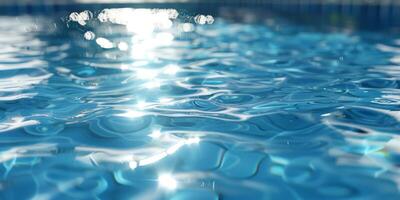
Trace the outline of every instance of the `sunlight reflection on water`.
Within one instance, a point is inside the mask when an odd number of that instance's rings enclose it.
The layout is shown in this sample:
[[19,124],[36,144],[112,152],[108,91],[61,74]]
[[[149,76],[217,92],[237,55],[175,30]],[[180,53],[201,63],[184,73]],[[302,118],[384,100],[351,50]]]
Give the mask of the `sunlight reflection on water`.
[[[383,198],[392,199],[399,196],[398,147],[399,115],[398,104],[399,74],[397,69],[399,42],[397,36],[357,31],[324,31],[291,23],[276,17],[254,21],[257,13],[243,12],[243,21],[223,18],[204,13],[189,14],[175,9],[154,9],[111,8],[97,11],[86,10],[69,13],[60,20],[44,17],[21,16],[15,19],[0,16],[0,40],[3,44],[0,48],[0,162],[0,199],[26,198],[41,199],[219,199],[344,199],[355,198],[370,199]],[[15,27],[9,26],[11,20]]]

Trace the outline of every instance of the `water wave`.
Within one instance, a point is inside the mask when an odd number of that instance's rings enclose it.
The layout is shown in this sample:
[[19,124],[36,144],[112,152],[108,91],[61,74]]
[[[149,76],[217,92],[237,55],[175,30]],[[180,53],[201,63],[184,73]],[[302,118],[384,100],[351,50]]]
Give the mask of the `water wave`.
[[189,16],[178,10],[124,9],[74,12],[61,19],[27,16],[15,18],[0,17],[0,166],[0,199],[190,199],[354,199],[399,198],[399,103],[398,39],[386,33],[344,32],[326,32],[272,18],[263,23],[247,23],[232,21],[203,13]]

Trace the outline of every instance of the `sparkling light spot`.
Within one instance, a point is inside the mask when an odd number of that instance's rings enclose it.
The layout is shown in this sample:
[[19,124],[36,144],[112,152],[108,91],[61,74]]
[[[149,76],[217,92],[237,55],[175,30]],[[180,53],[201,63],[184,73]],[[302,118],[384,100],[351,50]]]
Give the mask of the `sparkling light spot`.
[[136,105],[137,108],[141,110],[147,109],[145,108],[147,107],[152,104],[145,101],[138,101]]
[[122,70],[128,70],[130,67],[128,65],[124,64],[122,64],[120,68]]
[[148,89],[155,89],[160,87],[161,86],[161,82],[157,80],[152,80],[154,81],[150,81],[144,84],[144,87]]
[[119,116],[131,118],[136,118],[144,116],[144,113],[139,111],[133,110],[129,110],[124,113],[120,114],[117,115]]
[[138,79],[150,80],[156,78],[158,76],[158,72],[156,70],[142,69],[136,69],[136,74]]
[[190,144],[198,144],[200,142],[200,138],[198,137],[195,137],[187,139],[185,143],[189,145]]
[[125,42],[122,42],[118,43],[118,49],[122,51],[127,51],[129,48],[128,44]]
[[163,73],[166,74],[170,75],[174,75],[178,72],[180,71],[180,67],[176,65],[170,64],[172,65],[168,65],[163,69]]
[[158,33],[155,37],[155,42],[154,40],[155,45],[153,46],[157,46],[170,45],[174,39],[174,37],[172,33],[164,32],[160,33]]
[[184,145],[185,145],[185,142],[183,141],[181,141],[171,147],[166,150],[168,151],[166,151],[168,155],[172,155],[173,154],[178,150]]
[[151,134],[149,136],[154,139],[160,138],[162,134],[161,135],[161,131],[157,129],[158,130],[153,130]]
[[[133,32],[133,33],[141,35],[145,35],[153,33],[153,32],[155,28],[154,24],[150,23],[148,22],[150,21],[145,20],[141,19],[143,20],[135,20],[132,22],[127,24],[127,29],[129,32]],[[143,17],[145,17],[144,15]]]
[[96,43],[101,47],[107,49],[113,48],[113,43],[108,40],[108,39],[100,37],[101,38],[97,38],[96,41]]
[[161,103],[166,104],[170,103],[174,100],[171,98],[160,98],[158,101]]
[[157,154],[155,155],[144,159],[139,161],[139,166],[143,166],[152,164],[157,162],[161,160],[167,156],[168,154],[165,152],[161,152],[163,153]]
[[176,180],[169,174],[163,174],[158,177],[158,182],[160,187],[170,190],[173,190],[177,188],[178,184]]
[[137,168],[138,164],[136,161],[130,161],[129,164],[130,169],[133,170]]
[[190,23],[184,23],[182,26],[182,30],[185,32],[190,32],[194,31],[194,25]]

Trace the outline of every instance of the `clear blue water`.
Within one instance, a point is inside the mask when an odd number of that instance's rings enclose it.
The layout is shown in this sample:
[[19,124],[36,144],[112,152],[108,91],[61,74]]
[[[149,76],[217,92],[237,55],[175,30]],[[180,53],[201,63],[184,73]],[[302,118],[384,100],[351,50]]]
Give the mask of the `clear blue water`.
[[293,23],[280,18],[272,17],[252,23],[252,12],[245,14],[244,21],[216,16],[190,15],[183,11],[113,10],[91,13],[74,13],[60,16],[0,16],[0,199],[208,199],[239,200],[250,199],[398,199],[400,178],[400,122],[400,41],[394,34],[359,30],[353,28],[325,29]]

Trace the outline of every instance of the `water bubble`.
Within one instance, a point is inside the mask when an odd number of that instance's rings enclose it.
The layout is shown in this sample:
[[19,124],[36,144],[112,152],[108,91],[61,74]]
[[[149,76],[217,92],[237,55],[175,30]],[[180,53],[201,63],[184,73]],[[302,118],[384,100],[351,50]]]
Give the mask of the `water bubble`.
[[92,12],[87,10],[84,11],[79,14],[81,19],[82,20],[86,21],[91,19],[93,16]]
[[196,23],[198,24],[202,24],[201,25],[205,24],[207,19],[206,20],[206,16],[202,15],[196,15],[198,16],[194,16],[196,17],[194,18]]
[[69,19],[72,21],[78,22],[79,24],[83,26],[86,25],[86,21],[90,20],[93,16],[92,12],[91,12],[87,10],[84,11],[79,13],[75,12],[73,12],[69,15]]
[[95,37],[95,33],[94,33],[91,31],[87,31],[86,33],[85,31],[84,38],[87,40],[93,40]]
[[69,15],[69,19],[73,21],[78,21],[80,16],[79,13],[75,12],[73,12]]
[[213,16],[209,15],[208,16],[207,14],[206,19],[207,24],[211,24],[214,23],[214,19]]
[[98,14],[97,19],[101,22],[106,22],[108,19],[107,11],[105,10],[102,11]]
[[202,25],[207,24],[211,24],[215,21],[214,20],[213,16],[209,15],[196,15],[194,19],[196,23]]
[[168,13],[168,17],[172,19],[176,19],[179,15],[179,12],[177,10],[173,9],[167,9],[166,12]]

